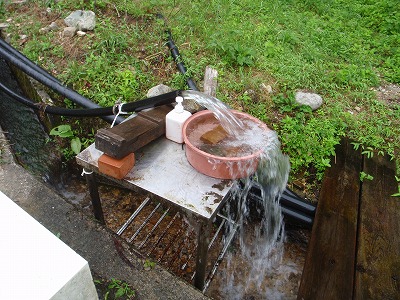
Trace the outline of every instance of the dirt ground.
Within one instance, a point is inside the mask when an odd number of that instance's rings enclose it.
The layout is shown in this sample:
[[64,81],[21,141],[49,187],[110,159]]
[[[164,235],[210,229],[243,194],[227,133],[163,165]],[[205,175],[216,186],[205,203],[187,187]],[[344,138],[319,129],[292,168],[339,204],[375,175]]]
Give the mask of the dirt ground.
[[379,100],[384,102],[385,103],[390,106],[392,106],[396,104],[400,104],[400,86],[393,84],[386,84],[388,85],[383,85],[373,90],[376,92],[376,93]]

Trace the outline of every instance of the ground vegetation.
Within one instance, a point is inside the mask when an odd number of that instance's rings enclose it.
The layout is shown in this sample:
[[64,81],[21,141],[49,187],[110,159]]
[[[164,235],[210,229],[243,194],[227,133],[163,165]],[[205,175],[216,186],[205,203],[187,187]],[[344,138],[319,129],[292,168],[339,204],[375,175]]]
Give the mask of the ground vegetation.
[[[282,150],[289,155],[292,167],[290,182],[313,200],[317,199],[319,183],[334,154],[335,146],[344,135],[354,140],[354,148],[360,148],[367,156],[387,154],[398,161],[400,140],[400,11],[397,0],[353,1],[334,0],[330,1],[314,0],[267,1],[235,0],[204,1],[158,0],[147,1],[81,0],[31,0],[24,3],[0,1],[0,22],[9,24],[6,30],[12,45],[66,84],[88,98],[104,106],[113,105],[118,101],[128,102],[145,98],[147,90],[153,86],[162,83],[177,89],[187,89],[185,76],[179,72],[165,45],[167,27],[170,31],[188,69],[186,76],[191,76],[201,89],[205,67],[210,65],[219,72],[217,97],[234,108],[252,114],[276,130],[282,143]],[[62,35],[63,19],[76,9],[91,10],[96,13],[96,28],[85,35],[68,38]],[[314,111],[294,104],[294,93],[300,90],[318,93],[324,100],[323,106]],[[70,125],[73,137],[87,138],[97,125],[88,126],[86,122],[64,119],[61,123]],[[41,29],[54,21],[60,29],[45,32]],[[57,102],[69,107],[74,106],[67,99],[58,98]]]

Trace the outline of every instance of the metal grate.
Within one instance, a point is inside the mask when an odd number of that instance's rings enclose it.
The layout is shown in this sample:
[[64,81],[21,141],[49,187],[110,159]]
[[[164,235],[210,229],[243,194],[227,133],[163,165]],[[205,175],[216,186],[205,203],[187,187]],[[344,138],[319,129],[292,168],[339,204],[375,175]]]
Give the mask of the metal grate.
[[[124,238],[134,247],[139,250],[139,252],[157,262],[169,271],[193,284],[193,282],[196,272],[197,234],[180,213],[175,211],[170,207],[165,207],[161,204],[151,200],[150,197],[146,197],[143,201],[116,233]],[[207,276],[203,292],[207,289],[221,262],[229,245],[233,238],[236,231],[236,227],[226,235],[226,223],[233,222],[219,213],[210,233],[210,242],[208,248]]]

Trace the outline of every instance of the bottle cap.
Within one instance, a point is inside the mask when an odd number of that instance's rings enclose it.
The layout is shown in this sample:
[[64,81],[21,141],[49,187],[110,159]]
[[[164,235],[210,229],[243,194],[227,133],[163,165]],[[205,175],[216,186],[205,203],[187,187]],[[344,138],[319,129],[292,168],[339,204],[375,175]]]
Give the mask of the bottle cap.
[[175,108],[174,108],[177,113],[182,113],[184,110],[184,108],[182,104],[183,100],[183,97],[177,96],[176,99],[177,104],[176,104]]

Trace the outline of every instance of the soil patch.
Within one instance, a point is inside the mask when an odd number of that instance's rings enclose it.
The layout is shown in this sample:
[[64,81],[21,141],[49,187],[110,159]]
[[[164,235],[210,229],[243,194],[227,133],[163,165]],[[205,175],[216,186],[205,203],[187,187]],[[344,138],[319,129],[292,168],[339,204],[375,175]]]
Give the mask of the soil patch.
[[376,92],[376,93],[379,100],[380,100],[389,106],[391,106],[400,105],[400,86],[393,84],[388,84],[379,87],[373,90]]

